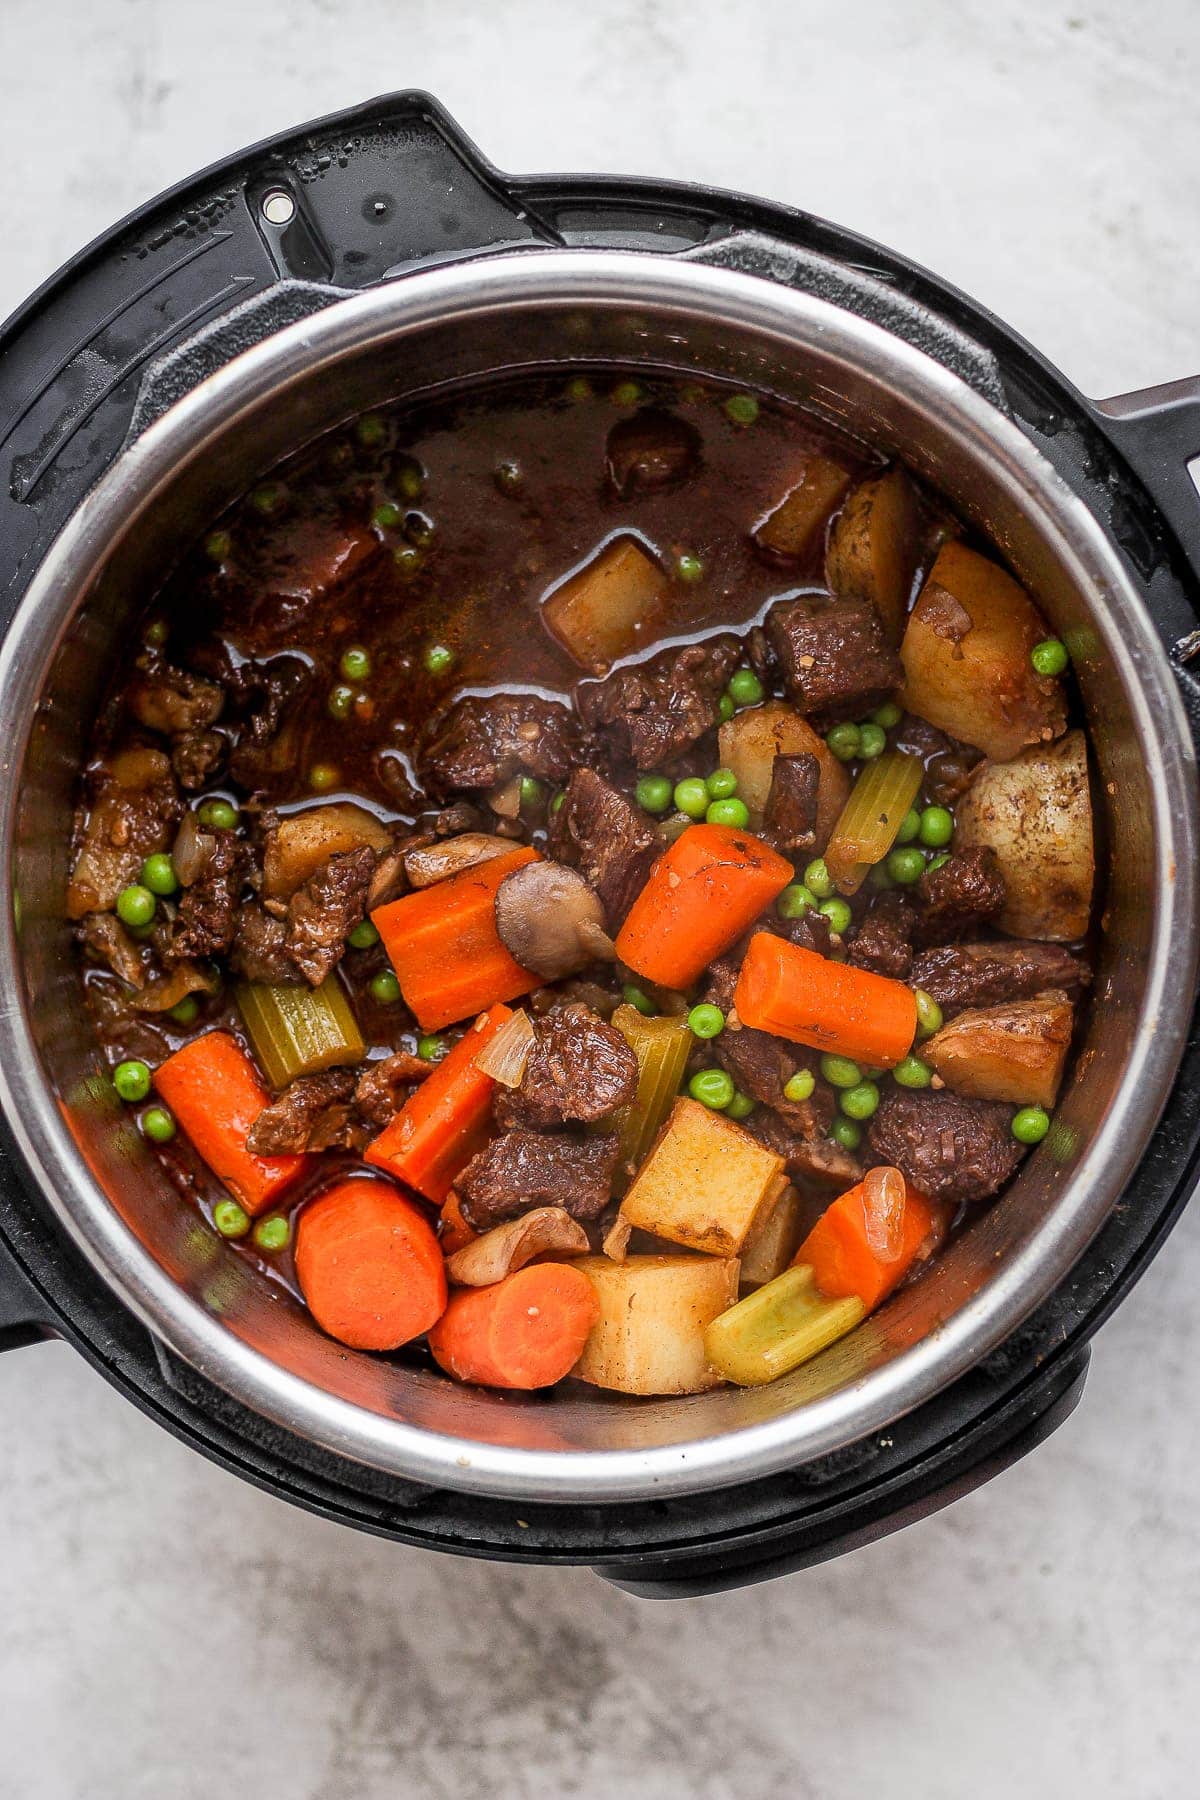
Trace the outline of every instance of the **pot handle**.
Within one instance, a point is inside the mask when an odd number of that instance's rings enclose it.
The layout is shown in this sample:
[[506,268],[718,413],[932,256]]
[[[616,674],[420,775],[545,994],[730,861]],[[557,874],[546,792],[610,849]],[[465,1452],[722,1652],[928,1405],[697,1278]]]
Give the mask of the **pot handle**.
[[[1182,553],[1194,574],[1200,577],[1200,489],[1190,473],[1190,464],[1200,458],[1200,375],[1091,403],[1106,433],[1155,500],[1172,527]],[[1200,649],[1200,641],[1192,648],[1192,655]],[[1175,648],[1188,661],[1181,645]]]
[[0,1352],[51,1338],[57,1334],[46,1316],[50,1309],[30,1281],[7,1242],[0,1238]]

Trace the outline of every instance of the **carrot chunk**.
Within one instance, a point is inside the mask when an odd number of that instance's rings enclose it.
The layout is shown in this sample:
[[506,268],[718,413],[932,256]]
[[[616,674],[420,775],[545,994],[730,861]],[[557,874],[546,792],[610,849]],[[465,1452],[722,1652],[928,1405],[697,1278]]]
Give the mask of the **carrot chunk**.
[[432,1226],[417,1206],[388,1183],[360,1175],[342,1182],[302,1210],[297,1227],[295,1257],[296,1273],[304,1298],[319,1326],[332,1337],[353,1348],[376,1351],[392,1350],[426,1333],[445,1309],[447,1294],[444,1259]]
[[497,1004],[481,1015],[364,1152],[365,1160],[399,1179],[436,1204],[442,1205],[458,1174],[489,1138],[491,1125],[491,1102],[496,1082],[475,1066],[475,1057],[513,1015],[507,1006]]
[[875,1169],[863,1181],[839,1197],[826,1209],[796,1253],[794,1265],[810,1265],[818,1288],[829,1299],[857,1297],[869,1312],[879,1305],[909,1272],[921,1252],[939,1242],[945,1228],[945,1213],[894,1169]]
[[475,1014],[497,1002],[514,999],[543,984],[541,978],[520,967],[502,943],[495,922],[495,896],[502,881],[515,870],[539,856],[531,847],[519,847],[377,909],[370,915],[381,936],[405,1000],[424,1031],[432,1031]]
[[288,1154],[266,1157],[252,1153],[245,1144],[250,1128],[272,1098],[260,1081],[251,1060],[228,1032],[212,1031],[192,1040],[158,1066],[153,1077],[155,1089],[170,1109],[197,1152],[248,1213],[255,1216],[267,1209],[310,1163],[306,1155]]
[[744,959],[735,992],[735,1008],[741,1023],[820,1051],[835,1053],[875,1067],[892,1067],[906,1056],[916,1032],[916,1003],[913,991],[901,982],[823,956],[762,931],[754,936]]
[[735,942],[793,878],[792,866],[764,843],[742,830],[707,823],[689,826],[658,859],[616,939],[617,955],[628,967],[657,985],[677,989],[689,987],[712,960]]
[[438,1364],[459,1380],[503,1388],[529,1390],[549,1386],[567,1375],[578,1359],[601,1311],[595,1290],[585,1274],[566,1264],[533,1263],[489,1287],[461,1289],[452,1294],[443,1316],[429,1334],[429,1346]]

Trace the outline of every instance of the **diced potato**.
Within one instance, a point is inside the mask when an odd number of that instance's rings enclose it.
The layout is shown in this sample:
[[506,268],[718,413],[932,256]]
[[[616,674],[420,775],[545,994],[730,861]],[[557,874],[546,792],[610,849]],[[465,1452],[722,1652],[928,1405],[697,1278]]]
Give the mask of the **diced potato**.
[[743,1243],[740,1260],[740,1285],[743,1290],[759,1287],[773,1279],[788,1267],[801,1240],[803,1221],[803,1209],[800,1196],[783,1175],[774,1182],[774,1196],[769,1194]]
[[971,1097],[1052,1108],[1056,1100],[1073,1031],[1074,1010],[1071,1001],[1062,993],[1050,992],[1031,999],[962,1012],[921,1047],[920,1054],[952,1091]]
[[634,650],[660,621],[668,585],[667,576],[639,542],[632,537],[620,537],[610,542],[581,569],[551,590],[542,603],[542,617],[549,631],[583,669],[602,674],[614,661]]
[[752,829],[759,827],[769,793],[775,755],[814,754],[820,763],[816,831],[816,853],[823,849],[849,795],[851,783],[847,771],[812,727],[787,702],[775,700],[739,712],[719,728],[719,754],[721,766],[731,769],[738,779],[738,793],[749,810]]
[[798,479],[779,502],[755,527],[753,535],[756,545],[773,557],[791,561],[800,560],[810,552],[830,515],[842,500],[850,484],[850,475],[844,467],[820,455],[813,455],[806,463]]
[[898,644],[903,634],[913,582],[922,546],[922,519],[917,495],[903,468],[896,467],[854,488],[832,528],[826,558],[826,584],[839,599],[869,601],[878,609],[891,644]]
[[1059,680],[1035,674],[1029,658],[1034,646],[1051,635],[1047,624],[1022,587],[998,565],[955,541],[940,550],[908,621],[899,651],[906,675],[901,698],[909,710],[994,759],[1006,761],[1027,746],[1059,737],[1067,724],[1063,691]]
[[676,1243],[719,1256],[736,1256],[784,1167],[783,1160],[733,1121],[687,1097],[678,1098],[663,1128],[623,1200],[620,1215],[624,1223]]
[[285,901],[332,857],[367,845],[380,854],[391,845],[392,832],[372,812],[352,802],[336,802],[317,806],[281,818],[267,839],[264,856],[263,896]]
[[1006,904],[997,921],[1002,930],[1017,937],[1069,942],[1084,936],[1088,926],[1094,875],[1094,842],[1085,735],[1074,729],[1052,747],[1030,749],[1010,761],[985,764],[956,808],[956,848],[988,845],[996,851],[1006,885]]
[[602,1309],[573,1374],[594,1385],[630,1394],[667,1395],[702,1392],[718,1384],[720,1379],[707,1363],[703,1340],[709,1324],[736,1301],[738,1289],[738,1260],[678,1255],[635,1256],[619,1264],[599,1255],[572,1263],[592,1281]]

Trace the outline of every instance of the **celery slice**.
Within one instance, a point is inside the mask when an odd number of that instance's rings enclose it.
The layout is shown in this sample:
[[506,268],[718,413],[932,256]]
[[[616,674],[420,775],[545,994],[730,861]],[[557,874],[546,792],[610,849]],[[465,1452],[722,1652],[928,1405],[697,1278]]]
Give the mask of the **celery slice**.
[[918,796],[923,776],[923,765],[918,757],[894,748],[863,768],[836,824],[825,852],[825,861],[840,893],[855,894],[871,866],[881,861],[890,852],[902,822]]
[[616,1115],[616,1128],[621,1138],[621,1161],[641,1162],[676,1099],[693,1039],[685,1015],[645,1017],[631,1005],[623,1004],[614,1011],[612,1022],[633,1049],[640,1065],[636,1098]]
[[865,1316],[866,1308],[858,1297],[829,1300],[817,1288],[811,1266],[798,1264],[744,1298],[715,1319],[705,1333],[705,1353],[711,1365],[725,1378],[742,1386],[764,1384],[786,1374],[853,1329]]
[[235,996],[245,1029],[257,1058],[272,1087],[280,1089],[299,1076],[311,1074],[334,1066],[357,1063],[365,1057],[366,1047],[345,993],[333,974],[314,990],[299,984],[239,984]]

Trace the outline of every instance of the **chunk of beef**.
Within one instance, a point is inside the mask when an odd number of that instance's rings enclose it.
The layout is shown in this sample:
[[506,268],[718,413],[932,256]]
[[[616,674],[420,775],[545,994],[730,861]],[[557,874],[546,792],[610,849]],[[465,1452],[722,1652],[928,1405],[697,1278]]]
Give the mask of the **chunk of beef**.
[[537,1015],[544,1015],[579,1002],[604,1019],[608,1019],[622,1002],[623,994],[613,974],[608,976],[611,985],[604,985],[601,971],[597,970],[585,977],[572,978],[534,990],[528,1001],[529,1009]]
[[862,1179],[863,1169],[860,1159],[853,1153],[845,1150],[832,1139],[819,1133],[810,1138],[793,1131],[778,1113],[764,1107],[759,1109],[744,1122],[747,1130],[768,1148],[784,1158],[787,1175],[803,1189],[815,1186],[825,1191],[832,1187],[838,1193],[845,1191]]
[[205,866],[197,879],[183,890],[164,959],[173,963],[189,958],[204,959],[226,954],[233,942],[247,866],[247,848],[232,832],[215,833]]
[[1091,972],[1083,958],[1061,944],[1034,941],[1014,940],[1002,942],[980,942],[943,946],[925,951],[915,959],[911,971],[912,985],[929,993],[948,1018],[967,1008],[989,1007],[1009,1001],[1029,999],[1048,989],[1060,990],[1074,1001],[1091,982]]
[[210,730],[201,729],[182,732],[173,739],[171,751],[172,767],[181,786],[187,791],[198,791],[209,785],[218,773],[224,761],[227,745],[225,738],[220,733]]
[[[295,1079],[283,1091],[278,1098],[257,1115],[247,1137],[247,1146],[254,1154],[266,1156],[301,1153],[308,1150],[335,1147],[329,1136],[331,1124],[336,1138],[346,1137],[350,1131],[350,1109],[346,1104],[354,1090],[357,1075],[352,1069],[336,1068]],[[315,1132],[322,1140],[319,1146],[312,1141]]]
[[436,1065],[403,1049],[366,1066],[359,1076],[354,1091],[354,1108],[377,1130],[385,1129],[407,1096],[404,1090],[427,1077]]
[[609,1117],[617,1108],[632,1101],[636,1095],[639,1067],[636,1055],[622,1034],[578,1001],[553,1010],[533,1022],[535,1038],[519,1088],[498,1088],[492,1107],[500,1128],[554,1129],[569,1123],[590,1123]]
[[208,647],[205,666],[220,676],[239,726],[238,741],[229,759],[230,776],[249,791],[257,791],[294,765],[298,752],[302,708],[314,673],[298,656],[284,655],[265,661],[235,658],[229,646],[219,641]]
[[294,965],[313,987],[320,984],[341,959],[349,931],[363,919],[365,901],[375,864],[375,854],[367,845],[332,858],[290,898],[287,917],[287,952]]
[[486,827],[486,817],[481,809],[464,800],[459,800],[437,812],[429,823],[429,828],[435,839],[450,838],[471,832],[483,832]]
[[220,684],[176,667],[151,651],[138,658],[135,675],[126,693],[127,703],[134,718],[146,728],[168,735],[199,731],[211,726],[221,713],[225,700],[224,690]]
[[916,926],[916,916],[913,908],[903,896],[896,893],[886,892],[876,898],[867,914],[847,939],[847,960],[855,966],[901,981],[907,981],[913,961],[912,937]]
[[947,943],[976,931],[1002,909],[1005,899],[1005,886],[996,854],[989,845],[952,852],[941,867],[924,871],[916,888],[917,903],[916,941],[922,947]]
[[698,432],[687,422],[668,412],[647,408],[613,426],[609,433],[606,448],[606,462],[609,479],[620,498],[666,490],[679,484],[699,470],[701,456],[701,440]]
[[807,912],[795,918],[784,919],[773,913],[766,914],[755,929],[763,930],[822,956],[830,955],[832,932],[830,922],[826,916],[810,908]]
[[145,987],[147,972],[141,947],[129,937],[114,913],[94,912],[84,915],[77,927],[78,940],[97,960],[105,964],[123,981],[136,989]]
[[167,757],[159,749],[131,748],[116,753],[87,771],[87,797],[76,816],[78,847],[68,892],[68,916],[77,920],[89,912],[112,910],[122,889],[138,879],[142,861],[151,854],[168,849],[183,806]]
[[1010,1133],[1014,1108],[1002,1103],[963,1097],[944,1090],[908,1090],[889,1082],[867,1133],[873,1163],[894,1165],[928,1197],[954,1204],[984,1200],[997,1192],[1015,1171],[1025,1150]]
[[466,696],[434,719],[421,744],[417,760],[420,779],[431,792],[448,795],[459,789],[488,790],[520,773],[552,781],[564,780],[578,759],[580,748],[577,725],[566,707],[531,694],[500,694],[488,697]]
[[815,755],[805,752],[793,755],[777,754],[771,766],[771,782],[763,816],[762,838],[786,856],[794,857],[815,847],[820,763]]
[[947,735],[924,719],[905,713],[893,735],[893,742],[899,748],[920,757],[925,767],[924,790],[931,803],[949,806],[969,787],[975,769],[982,758],[981,752]]
[[663,650],[645,662],[617,670],[602,680],[583,682],[576,688],[576,706],[588,730],[603,734],[618,758],[632,762],[639,770],[655,769],[678,757],[719,722],[719,701],[740,658],[740,646],[733,636],[723,635],[694,644]]
[[790,697],[802,712],[857,717],[881,703],[905,678],[899,658],[888,644],[879,613],[869,600],[835,601],[825,596],[807,595],[775,603],[764,624]]
[[585,765],[572,771],[558,811],[550,818],[549,851],[555,858],[576,868],[600,897],[611,930],[615,930],[624,919],[642,886],[663,843],[646,815],[628,796]]
[[259,903],[251,901],[242,905],[237,916],[234,938],[229,955],[232,969],[250,982],[273,983],[295,981],[296,972],[287,951],[287,930],[283,921],[268,914]]
[[559,1206],[581,1222],[597,1218],[610,1201],[621,1146],[615,1134],[580,1139],[563,1134],[547,1135],[517,1129],[496,1138],[469,1163],[455,1184],[466,1222],[479,1232],[540,1206]]
[[[738,1090],[757,1102],[773,1109],[798,1135],[810,1139],[827,1129],[832,1116],[832,1100],[827,1089],[818,1089],[810,1099],[798,1102],[786,1099],[785,1085],[799,1069],[813,1066],[815,1060],[806,1051],[763,1031],[744,1026],[735,1019],[705,1047],[705,1059],[712,1055],[733,1079]],[[703,1001],[718,1007],[728,1016],[732,1011],[739,964],[733,957],[724,957],[710,967]]]

